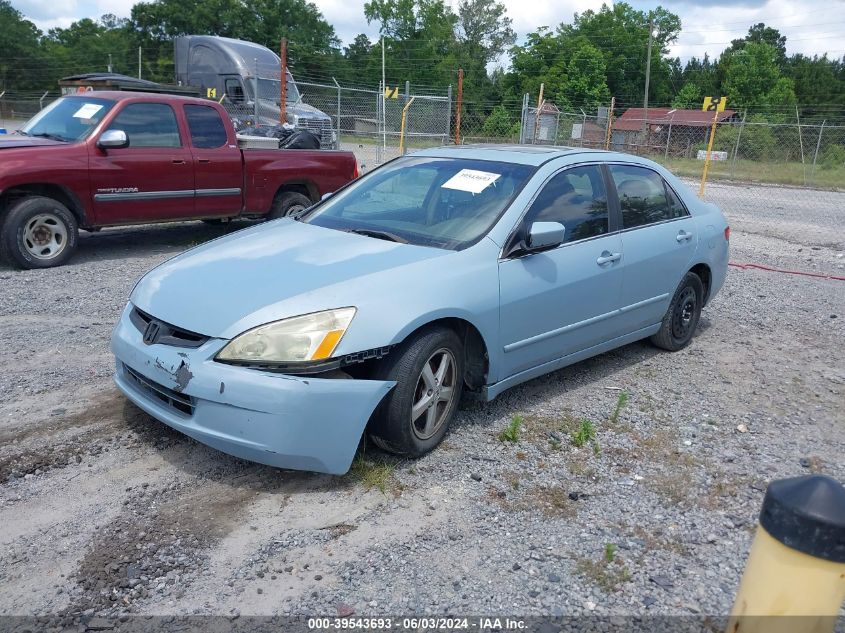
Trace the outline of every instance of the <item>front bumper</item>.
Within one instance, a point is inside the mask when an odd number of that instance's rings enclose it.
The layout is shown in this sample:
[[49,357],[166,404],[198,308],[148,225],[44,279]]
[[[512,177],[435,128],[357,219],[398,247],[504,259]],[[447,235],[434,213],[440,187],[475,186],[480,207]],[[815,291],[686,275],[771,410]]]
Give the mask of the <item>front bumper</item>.
[[259,371],[215,362],[213,358],[227,341],[212,338],[196,350],[158,344],[144,345],[141,333],[129,319],[131,304],[124,311],[112,335],[112,350],[116,359],[115,383],[130,400],[153,417],[206,445],[244,459],[282,468],[340,474],[348,471],[365,427],[374,409],[395,383],[388,381],[299,377]]

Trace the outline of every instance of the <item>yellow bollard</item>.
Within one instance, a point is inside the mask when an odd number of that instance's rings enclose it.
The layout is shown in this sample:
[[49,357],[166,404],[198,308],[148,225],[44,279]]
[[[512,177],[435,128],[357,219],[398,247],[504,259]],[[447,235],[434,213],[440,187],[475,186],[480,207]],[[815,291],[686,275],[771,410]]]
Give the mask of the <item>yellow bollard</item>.
[[727,633],[831,633],[845,597],[845,489],[831,477],[812,475],[771,482],[767,490],[758,527],[728,625]]
[[400,155],[405,155],[405,134],[407,118],[407,114],[409,109],[415,98],[416,97],[411,97],[410,99],[404,107],[402,111],[401,121],[400,136],[400,140],[399,151]]

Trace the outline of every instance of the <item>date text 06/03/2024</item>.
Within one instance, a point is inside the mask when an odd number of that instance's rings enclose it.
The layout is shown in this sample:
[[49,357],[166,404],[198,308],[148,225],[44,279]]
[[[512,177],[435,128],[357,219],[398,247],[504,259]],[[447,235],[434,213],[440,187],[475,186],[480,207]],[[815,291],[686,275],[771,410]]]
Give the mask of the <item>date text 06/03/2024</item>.
[[378,617],[336,617],[332,618],[309,618],[307,623],[309,630],[318,631],[347,630],[380,630],[435,631],[464,630],[487,631],[526,630],[526,624],[524,620],[515,618],[483,617],[470,618],[464,617],[410,617],[400,618]]

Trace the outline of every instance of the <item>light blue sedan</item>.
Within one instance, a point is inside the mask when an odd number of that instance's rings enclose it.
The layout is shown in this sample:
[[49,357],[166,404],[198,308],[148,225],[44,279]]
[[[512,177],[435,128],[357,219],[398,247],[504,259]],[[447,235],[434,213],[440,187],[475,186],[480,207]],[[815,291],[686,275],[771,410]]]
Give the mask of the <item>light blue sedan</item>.
[[721,289],[728,268],[729,228],[718,207],[698,200],[675,176],[653,162],[628,155],[591,150],[524,146],[463,146],[428,150],[384,164],[321,202],[297,219],[282,219],[243,230],[192,249],[153,269],[137,283],[113,335],[117,385],[130,400],[154,417],[201,442],[232,455],[273,466],[339,474],[347,471],[365,430],[381,449],[417,457],[434,448],[444,437],[463,393],[489,400],[516,384],[648,336],[658,346],[674,352],[690,343],[704,305]]

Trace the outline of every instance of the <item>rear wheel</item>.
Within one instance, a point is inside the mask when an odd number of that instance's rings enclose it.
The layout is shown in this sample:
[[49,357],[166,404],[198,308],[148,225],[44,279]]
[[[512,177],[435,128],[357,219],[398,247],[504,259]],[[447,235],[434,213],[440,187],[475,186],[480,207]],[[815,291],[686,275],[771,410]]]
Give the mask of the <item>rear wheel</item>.
[[268,220],[273,220],[285,217],[298,218],[308,208],[312,205],[311,199],[301,193],[288,191],[280,194],[276,197],[270,212],[267,217]]
[[396,381],[396,386],[385,398],[375,412],[370,428],[370,435],[376,445],[390,452],[416,457],[429,452],[441,442],[458,407],[463,386],[464,365],[462,341],[452,329],[438,327],[421,332],[402,344],[383,360],[378,375],[379,379]]
[[41,196],[30,196],[19,201],[10,209],[3,222],[0,238],[0,256],[12,264],[25,269],[46,268],[64,264],[71,256],[77,245],[78,239],[78,225],[76,219],[66,206],[54,199]]
[[670,351],[677,351],[687,346],[692,339],[699,321],[703,304],[704,290],[701,280],[695,273],[688,272],[682,280],[663,319],[660,330],[649,339],[657,346]]

